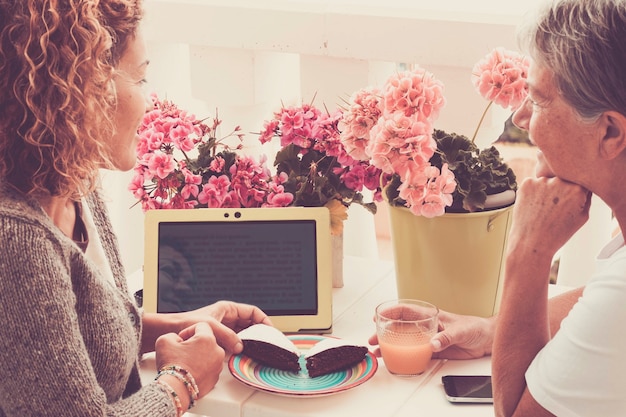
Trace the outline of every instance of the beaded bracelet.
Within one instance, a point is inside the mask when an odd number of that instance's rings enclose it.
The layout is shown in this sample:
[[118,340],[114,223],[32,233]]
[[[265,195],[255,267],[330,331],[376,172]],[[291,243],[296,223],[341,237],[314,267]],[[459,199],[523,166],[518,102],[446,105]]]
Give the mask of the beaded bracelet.
[[182,417],[184,413],[184,412],[181,401],[176,392],[167,382],[160,380],[156,379],[156,383],[160,385],[166,389],[173,400],[176,409],[176,413],[177,417]]
[[190,400],[189,409],[193,407],[199,396],[199,389],[194,378],[191,373],[187,370],[179,366],[175,365],[169,365],[171,366],[166,366],[160,369],[156,377],[157,380],[161,375],[166,374],[172,375],[182,381],[186,388],[190,396]]

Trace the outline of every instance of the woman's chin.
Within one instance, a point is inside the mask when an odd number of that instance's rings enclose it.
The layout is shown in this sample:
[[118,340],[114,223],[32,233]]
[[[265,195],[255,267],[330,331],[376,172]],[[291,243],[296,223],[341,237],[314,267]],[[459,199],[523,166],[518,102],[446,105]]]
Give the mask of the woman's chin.
[[556,176],[548,164],[543,153],[541,151],[537,151],[537,162],[535,170],[536,177],[540,178],[542,177],[551,178]]

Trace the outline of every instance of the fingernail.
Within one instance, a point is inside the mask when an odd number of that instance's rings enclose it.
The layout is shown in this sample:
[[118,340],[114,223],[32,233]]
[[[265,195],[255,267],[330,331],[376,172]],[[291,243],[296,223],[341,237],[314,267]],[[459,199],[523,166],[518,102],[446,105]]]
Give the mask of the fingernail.
[[436,339],[432,339],[431,341],[431,345],[434,351],[439,351],[441,348],[441,343],[440,341]]

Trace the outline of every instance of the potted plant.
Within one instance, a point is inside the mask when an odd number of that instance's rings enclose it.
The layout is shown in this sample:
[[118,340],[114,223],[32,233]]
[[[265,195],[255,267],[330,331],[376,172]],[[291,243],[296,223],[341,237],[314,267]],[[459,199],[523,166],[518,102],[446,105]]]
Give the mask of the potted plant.
[[[236,207],[282,207],[292,205],[293,195],[284,191],[285,176],[271,175],[264,158],[257,159],[239,154],[243,137],[240,127],[235,127],[233,131],[223,136],[217,136],[218,128],[222,122],[217,116],[208,122],[201,120],[181,109],[173,102],[160,99],[154,94],[152,98],[154,107],[144,115],[143,121],[138,130],[140,141],[137,147],[137,162],[129,189],[141,204],[144,211],[151,209],[174,209]],[[235,140],[235,145],[229,147],[228,140]]]
[[[454,175],[456,186],[452,194],[452,203],[444,209],[446,213],[467,213],[493,209],[507,206],[513,203],[517,186],[515,174],[501,156],[497,148],[493,145],[481,150],[466,136],[435,129],[432,136],[436,142],[437,150],[430,159],[431,164],[436,167],[442,167],[445,163]],[[401,182],[399,175],[393,175],[385,188],[385,196],[387,200],[396,206],[403,206],[407,203],[399,196],[399,189]]]
[[[343,115],[342,111],[338,109],[331,113],[319,109],[312,104],[305,104],[301,106],[281,107],[264,125],[259,137],[261,143],[267,143],[276,138],[280,139],[281,149],[277,152],[274,163],[277,173],[287,178],[283,183],[285,190],[294,196],[293,205],[307,207],[328,207],[331,212],[332,234],[338,236],[343,232],[343,222],[347,217],[347,209],[352,204],[359,204],[372,213],[376,213],[376,201],[381,201],[380,175],[382,171],[366,160],[355,159],[348,153],[340,139],[340,131],[338,125]],[[366,202],[362,192],[365,188],[374,192],[372,201]]]
[[[514,52],[496,48],[473,67],[472,76],[475,87],[489,102],[472,138],[435,129],[434,124],[445,103],[443,84],[430,73],[420,67],[392,75],[381,89],[367,88],[357,91],[348,102],[340,125],[342,142],[353,157],[368,160],[382,171],[381,183],[384,189],[384,195],[390,206],[390,217],[399,297],[425,299],[448,311],[486,316],[497,311],[500,272],[510,220],[510,212],[517,186],[514,173],[503,161],[495,147],[479,150],[474,143],[480,125],[492,102],[515,111],[527,94],[525,80],[528,67],[528,60]],[[488,201],[488,195],[503,193],[510,197],[493,204]]]
[[[340,139],[340,131],[338,126],[343,114],[339,108],[333,112],[319,110],[312,103],[289,107],[283,106],[273,114],[273,118],[265,122],[259,137],[260,143],[267,143],[276,138],[280,139],[281,149],[277,152],[274,162],[277,175],[286,179],[281,183],[286,193],[295,196],[291,205],[306,207],[326,207],[330,210],[333,264],[333,287],[343,287],[343,225],[348,216],[347,209],[352,204],[359,204],[372,213],[376,213],[376,201],[381,201],[381,186],[380,182],[381,170],[366,160],[358,160],[349,155]],[[373,201],[365,201],[362,191],[366,189],[373,191]]]

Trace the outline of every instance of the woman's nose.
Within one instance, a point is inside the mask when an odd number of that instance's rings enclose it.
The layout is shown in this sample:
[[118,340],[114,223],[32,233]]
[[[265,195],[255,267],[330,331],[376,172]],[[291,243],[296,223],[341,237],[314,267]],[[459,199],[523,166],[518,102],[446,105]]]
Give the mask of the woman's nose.
[[516,127],[523,130],[528,131],[528,124],[531,112],[529,108],[531,104],[529,97],[527,96],[524,100],[519,108],[515,112],[511,120]]

